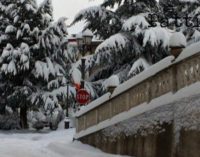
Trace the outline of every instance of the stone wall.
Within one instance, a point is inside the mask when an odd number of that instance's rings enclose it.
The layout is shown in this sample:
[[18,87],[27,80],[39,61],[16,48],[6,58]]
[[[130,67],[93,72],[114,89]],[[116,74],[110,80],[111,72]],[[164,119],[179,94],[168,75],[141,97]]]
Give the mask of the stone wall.
[[[128,111],[133,108],[143,103],[148,103],[152,100],[170,92],[175,93],[181,89],[192,84],[200,81],[200,55],[199,53],[176,63],[175,63],[163,70],[155,74],[155,75],[132,87],[126,91],[112,98],[98,106],[76,117],[76,129],[77,133],[79,133],[106,120],[110,119],[115,116],[123,112]],[[118,138],[109,137],[104,135],[101,130],[80,138],[78,140],[82,141],[82,142],[93,146],[99,148],[105,152],[116,154],[127,155],[139,157],[200,157],[200,131],[193,129],[193,131],[181,129],[179,137],[175,134],[175,126],[174,122],[169,123],[166,123],[161,126],[165,131],[161,132],[155,130],[143,137],[140,133],[128,136],[123,134],[119,135]],[[180,140],[176,143],[177,138]],[[197,117],[199,120],[199,112]]]
[[97,124],[105,120],[112,118],[118,114],[128,110],[145,102],[149,102],[153,99],[157,98],[167,93],[172,92],[174,93],[184,87],[192,84],[196,82],[200,81],[200,54],[193,56],[182,61],[178,63],[174,64],[144,81],[134,86],[130,89],[126,91],[95,108],[85,113],[77,118],[77,133]]
[[162,128],[166,129],[165,130],[164,132],[156,132],[156,130],[153,134],[149,134],[146,136],[137,135],[127,136],[122,135],[115,139],[106,136],[100,131],[85,137],[79,139],[82,143],[88,144],[101,149],[103,151],[108,153],[115,154],[125,155],[139,157],[199,157],[200,151],[200,131],[189,131],[181,130],[181,132],[179,138],[179,142],[176,146],[175,141],[175,136],[173,128],[173,124],[167,124],[167,123],[162,125]]

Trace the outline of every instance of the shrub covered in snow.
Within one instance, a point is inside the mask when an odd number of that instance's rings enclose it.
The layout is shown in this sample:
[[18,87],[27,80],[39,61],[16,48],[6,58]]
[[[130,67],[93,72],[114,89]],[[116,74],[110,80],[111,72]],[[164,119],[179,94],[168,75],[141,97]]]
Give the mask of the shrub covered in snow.
[[10,114],[12,115],[0,115],[0,129],[5,130],[18,129],[22,128],[20,126],[20,121],[19,116],[15,114]]
[[47,123],[46,117],[41,110],[37,110],[39,111],[30,111],[28,114],[28,120],[30,124],[30,127],[34,128],[38,130],[43,129],[45,125],[46,121]]

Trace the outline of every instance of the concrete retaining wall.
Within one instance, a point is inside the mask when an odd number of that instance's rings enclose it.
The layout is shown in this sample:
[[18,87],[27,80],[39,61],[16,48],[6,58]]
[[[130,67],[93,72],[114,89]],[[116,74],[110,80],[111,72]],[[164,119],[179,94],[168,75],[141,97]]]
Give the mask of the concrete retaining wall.
[[166,130],[165,131],[160,133],[155,131],[153,134],[149,134],[146,136],[136,135],[128,136],[124,136],[122,135],[115,139],[111,137],[106,137],[101,131],[79,139],[83,143],[91,145],[100,149],[105,152],[113,154],[117,154],[133,156],[138,157],[199,157],[200,155],[200,131],[189,131],[181,130],[178,144],[175,143],[176,138],[177,138],[174,133],[173,124],[165,124],[161,127]]

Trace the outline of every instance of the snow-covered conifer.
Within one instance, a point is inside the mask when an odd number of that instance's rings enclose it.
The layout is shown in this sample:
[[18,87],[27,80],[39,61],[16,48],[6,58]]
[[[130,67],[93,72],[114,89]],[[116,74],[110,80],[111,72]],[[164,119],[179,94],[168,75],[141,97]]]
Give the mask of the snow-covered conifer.
[[86,28],[88,28],[93,31],[95,35],[99,35],[101,38],[105,39],[114,34],[118,32],[121,28],[122,21],[121,20],[115,13],[110,10],[109,10],[104,7],[98,6],[94,6],[89,8],[81,10],[75,17],[73,23],[73,24],[81,20],[86,20],[87,23]]
[[200,37],[199,31],[200,31],[199,27],[200,25],[200,20],[199,16],[200,12],[200,1],[196,0],[195,1],[183,0],[160,0],[160,6],[162,9],[162,14],[165,19],[168,19],[169,27],[175,30],[175,31],[179,31],[183,32],[189,44],[199,41]]
[[[65,99],[67,91],[66,90],[66,83],[69,75],[65,71],[69,68],[66,55],[67,43],[66,37],[67,35],[67,27],[65,23],[65,17],[53,23],[51,0],[46,0],[38,7],[35,0],[16,0],[6,3],[7,7],[3,11],[10,21],[5,26],[5,28],[0,36],[0,39],[4,39],[2,43],[3,50],[0,54],[0,71],[2,78],[1,80],[5,83],[4,95],[6,98],[6,103],[14,109],[20,108],[21,126],[23,127],[27,127],[27,109],[43,107],[48,113],[53,112],[53,110],[59,107],[59,103]],[[70,87],[70,94],[74,92],[74,88]],[[60,75],[64,75],[61,79]]]
[[[154,0],[135,0],[137,1],[129,0],[105,0],[100,6],[88,8],[78,13],[74,21],[74,23],[80,20],[86,20],[87,24],[86,26],[88,29],[91,23],[93,27],[91,30],[95,33],[99,35],[106,40],[97,47],[95,54],[91,57],[92,63],[90,66],[89,70],[94,69],[98,69],[91,75],[90,80],[94,82],[98,82],[102,86],[99,89],[98,93],[102,93],[105,92],[103,85],[110,76],[115,75],[119,76],[120,83],[124,82],[131,77],[147,68],[147,64],[155,63],[167,56],[169,53],[168,48],[170,35],[171,35],[170,31],[166,28],[161,28],[159,21],[154,29],[150,27],[149,18],[149,14],[159,12],[158,2]],[[114,19],[120,21],[120,29],[114,29],[115,31],[111,33],[107,36],[103,36],[102,33],[103,32],[107,35],[106,31],[110,31],[106,26],[106,22],[104,22],[104,19],[110,19],[110,12],[113,18]],[[102,15],[99,21],[97,23],[98,15]],[[110,8],[114,8],[115,7],[111,13]],[[144,60],[147,62],[142,62]],[[105,32],[104,27],[106,30]]]

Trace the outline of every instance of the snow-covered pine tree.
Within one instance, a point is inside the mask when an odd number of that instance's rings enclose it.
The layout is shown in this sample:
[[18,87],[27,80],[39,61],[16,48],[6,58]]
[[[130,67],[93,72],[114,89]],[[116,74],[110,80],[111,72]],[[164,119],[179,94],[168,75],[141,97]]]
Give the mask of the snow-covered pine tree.
[[[200,30],[199,28],[200,24],[200,20],[199,16],[200,12],[200,1],[198,0],[194,1],[184,0],[160,0],[159,2],[162,9],[162,14],[159,15],[165,15],[161,17],[164,17],[165,19],[169,19],[169,28],[176,30],[174,31],[179,31],[183,32],[187,39],[189,45],[190,44],[196,42],[200,40]],[[177,18],[177,22],[176,20]]]
[[24,97],[29,91],[25,85],[23,89],[22,85],[24,80],[22,77],[24,77],[29,69],[29,63],[30,53],[29,44],[34,41],[28,35],[30,31],[31,18],[30,15],[35,13],[36,9],[36,4],[31,1],[25,1],[27,2],[20,1],[14,0],[16,1],[11,1],[7,3],[7,7],[3,11],[5,15],[9,18],[9,22],[4,30],[0,37],[5,39],[1,42],[3,50],[1,53],[0,61],[1,63],[1,71],[3,80],[6,85],[4,89],[5,93],[3,93],[7,100],[6,102],[14,109],[20,106],[21,110],[20,115],[22,120],[21,123],[22,127],[27,127],[26,117],[22,115],[26,112],[26,105]]
[[[91,76],[90,81],[97,81],[102,83],[103,82],[112,75],[116,75],[119,77],[120,83],[124,82],[132,76],[130,73],[134,71],[134,75],[140,72],[146,68],[145,62],[149,62],[148,64],[156,63],[157,62],[168,55],[168,45],[170,33],[167,29],[161,28],[158,22],[155,28],[151,28],[149,22],[150,20],[148,15],[151,13],[157,13],[159,10],[158,2],[155,0],[124,0],[105,0],[102,5],[96,8],[101,8],[101,15],[106,14],[107,11],[110,11],[110,7],[115,7],[115,11],[112,12],[116,18],[121,20],[121,25],[120,30],[114,34],[110,36],[98,47],[90,65],[91,68],[97,67],[101,67],[106,64],[107,65],[97,71]],[[83,11],[79,12],[76,17],[74,22],[81,19],[86,19],[86,22],[91,23],[91,20],[94,24],[96,16],[91,16],[88,18],[88,13],[95,15],[97,9],[94,10],[90,8],[88,8]],[[98,34],[99,28],[94,29],[96,34]],[[100,31],[104,30],[102,27]]]
[[106,7],[110,7],[112,8],[116,6],[117,4],[117,10],[116,8],[115,13],[123,19],[125,19],[125,20],[130,17],[134,15],[136,15],[142,13],[150,12],[150,11],[154,12],[158,11],[158,4],[156,0],[104,0],[104,1],[101,6]]
[[4,33],[4,32],[6,28],[9,24],[11,19],[6,15],[6,11],[8,7],[8,4],[11,2],[8,0],[9,1],[3,0],[1,1],[0,2],[0,32],[1,36],[0,41],[0,53],[2,53],[2,51],[5,46],[5,42],[4,42],[7,38],[7,37]]
[[[67,90],[66,86],[67,78],[68,74],[66,74],[67,69],[69,68],[67,64],[69,61],[67,63],[67,58],[65,53],[67,48],[65,45],[67,46],[66,39],[65,34],[66,36],[66,28],[65,24],[64,19],[62,19],[50,26],[41,33],[43,34],[39,37],[38,50],[38,55],[39,55],[36,61],[35,62],[35,67],[32,72],[31,75],[32,73],[31,81],[34,85],[36,87],[32,95],[32,100],[31,98],[32,103],[38,105],[38,106],[41,104],[45,104],[45,110],[47,110],[49,114],[56,108],[58,107],[59,102],[63,100],[66,96]],[[70,92],[71,92],[75,93],[74,88],[70,87]],[[66,76],[60,79],[60,75]]]
[[[27,109],[42,107],[52,114],[53,114],[55,108],[59,107],[59,102],[65,98],[66,92],[66,88],[64,84],[66,81],[66,61],[67,59],[65,54],[67,46],[66,41],[67,29],[66,31],[65,19],[62,19],[52,24],[52,8],[50,0],[45,0],[39,8],[35,0],[15,0],[9,2],[7,7],[4,13],[10,18],[10,22],[6,27],[2,35],[6,35],[8,39],[4,40],[5,46],[0,57],[0,64],[3,81],[6,83],[4,95],[6,98],[7,104],[14,110],[20,108],[21,127],[26,128],[27,126]],[[60,79],[60,75],[64,75],[62,79]],[[74,88],[70,88],[71,93]]]
[[81,10],[76,16],[72,24],[73,24],[82,20],[86,20],[87,23],[86,28],[88,28],[93,31],[95,35],[99,36],[103,39],[105,39],[116,33],[120,31],[122,25],[122,21],[121,20],[113,11],[109,10],[104,7],[99,6],[96,6]]

